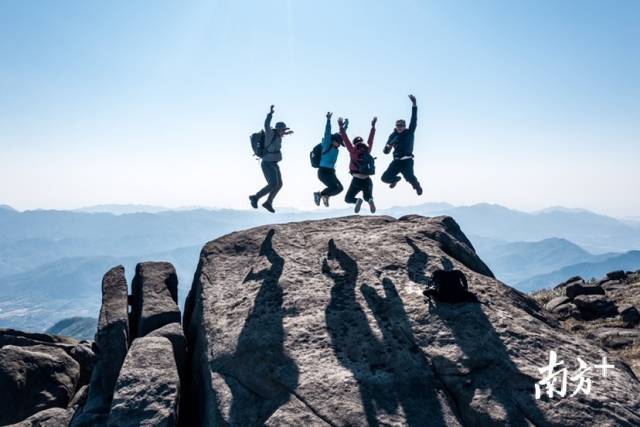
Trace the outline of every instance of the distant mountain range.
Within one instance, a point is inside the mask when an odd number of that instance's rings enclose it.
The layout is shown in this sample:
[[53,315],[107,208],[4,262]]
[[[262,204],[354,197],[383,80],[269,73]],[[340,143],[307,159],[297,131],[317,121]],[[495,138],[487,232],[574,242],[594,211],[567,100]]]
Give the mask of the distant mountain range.
[[[283,209],[275,216],[262,211],[221,209],[167,210],[159,206],[137,205],[101,205],[73,211],[39,210],[19,212],[3,204],[0,210],[0,327],[9,326],[23,329],[44,330],[60,319],[76,316],[97,317],[100,300],[100,281],[103,273],[113,265],[124,264],[130,280],[136,262],[147,260],[166,260],[175,264],[183,290],[190,286],[197,263],[199,251],[206,242],[230,232],[270,223],[280,223],[349,215],[352,211],[345,209],[302,211]],[[576,274],[600,276],[611,269],[640,269],[640,262],[633,266],[635,257],[626,253],[640,248],[640,229],[631,222],[592,213],[581,209],[551,208],[534,213],[526,213],[495,205],[456,206],[445,203],[428,203],[423,205],[383,209],[379,213],[398,217],[408,214],[419,214],[427,216],[448,215],[453,216],[471,240],[480,255],[502,281],[518,288],[528,290],[552,285]]]
[[518,283],[516,287],[521,290],[527,292],[544,288],[548,288],[574,276],[580,276],[587,280],[602,277],[608,272],[617,270],[632,271],[637,271],[640,267],[640,251],[630,251],[623,254],[614,255],[606,258],[600,261],[585,262],[566,266],[546,274],[541,274],[527,279]]

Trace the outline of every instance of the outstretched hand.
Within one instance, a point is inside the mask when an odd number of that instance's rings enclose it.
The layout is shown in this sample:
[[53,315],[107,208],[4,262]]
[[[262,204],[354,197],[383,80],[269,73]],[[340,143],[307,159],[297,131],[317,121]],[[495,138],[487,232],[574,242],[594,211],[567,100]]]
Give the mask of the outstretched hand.
[[270,108],[270,114],[273,114],[275,110],[274,109],[274,105],[271,105]]
[[338,119],[338,123],[340,127],[343,127],[344,123],[344,121],[342,117],[339,117]]
[[288,130],[284,132],[284,135],[290,135],[294,133],[294,131],[292,130]]
[[375,125],[377,121],[377,117],[374,117],[371,122],[371,126],[374,127],[375,127]]
[[332,112],[327,112],[326,117],[327,119],[331,119],[332,115]]
[[414,107],[415,105],[416,107],[416,97],[414,95],[410,94],[409,93],[409,98],[411,101]]

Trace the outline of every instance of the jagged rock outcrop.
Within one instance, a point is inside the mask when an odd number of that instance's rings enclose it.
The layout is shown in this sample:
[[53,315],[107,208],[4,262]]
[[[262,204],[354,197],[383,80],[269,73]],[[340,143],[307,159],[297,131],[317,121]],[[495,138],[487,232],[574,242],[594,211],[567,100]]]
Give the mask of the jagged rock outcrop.
[[[589,339],[608,349],[612,353],[618,355],[629,364],[634,371],[636,376],[640,378],[640,313],[636,307],[640,307],[640,271],[634,272],[615,271],[607,274],[605,278],[595,281],[595,286],[601,286],[605,291],[605,295],[581,296],[553,308],[554,303],[565,297],[555,295],[564,290],[557,287],[552,290],[538,292],[534,294],[535,298],[544,304],[546,309],[561,322],[561,326],[572,333]],[[594,283],[585,284],[581,279],[583,286],[592,287]]]
[[153,426],[173,426],[177,424],[179,397],[179,379],[171,342],[167,338],[147,336],[135,339],[127,355],[117,382],[107,426],[120,427]]
[[[640,421],[640,382],[619,359],[611,357],[593,341],[568,332],[533,300],[495,280],[452,218],[430,218],[411,216],[398,220],[388,217],[352,217],[269,226],[233,233],[207,244],[202,250],[199,266],[186,304],[184,324],[190,350],[191,390],[195,419],[192,425],[428,425],[538,425],[638,425]],[[576,355],[595,363],[605,354],[616,368],[594,381],[594,394],[561,400],[534,397],[534,384],[542,378],[538,369],[547,366],[551,349],[570,367],[577,368]],[[422,293],[432,271],[446,267],[462,270],[479,302],[459,304],[425,303]]]
[[141,337],[165,325],[173,323],[181,323],[181,314],[177,304],[178,282],[175,268],[168,262],[143,262],[136,265],[136,272],[132,283],[130,329],[132,334],[131,338]]
[[98,361],[92,373],[87,402],[82,409],[74,418],[73,426],[92,426],[98,424],[105,423],[111,406],[111,402],[116,382],[127,352],[129,332],[128,321],[128,289],[123,266],[113,268],[104,275],[102,283],[102,302],[96,336],[96,344],[98,351]]
[[54,407],[66,407],[73,398],[80,375],[80,365],[61,348],[44,345],[23,346],[5,345],[0,350],[0,425],[4,425],[18,422],[40,411]]

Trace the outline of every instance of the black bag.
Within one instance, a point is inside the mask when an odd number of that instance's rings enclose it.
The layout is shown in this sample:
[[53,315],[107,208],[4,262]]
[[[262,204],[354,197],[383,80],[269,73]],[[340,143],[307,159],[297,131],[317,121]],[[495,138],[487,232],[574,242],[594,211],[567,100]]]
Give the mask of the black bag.
[[432,287],[424,291],[425,296],[432,297],[437,301],[451,303],[463,302],[473,300],[473,296],[468,290],[468,284],[465,275],[459,270],[435,270],[432,275]]
[[[261,129],[261,131],[251,134],[250,138],[251,144],[252,149],[256,157],[261,158],[264,156],[266,150],[265,141],[265,131]],[[276,136],[275,133],[271,143],[274,141]]]
[[375,175],[375,159],[369,152],[367,148],[360,148],[361,153],[356,163],[357,167],[357,173],[365,175]]
[[310,153],[310,158],[311,166],[314,168],[319,168],[322,156],[328,152],[331,148],[331,146],[325,151],[322,150],[322,143],[320,143],[316,145]]

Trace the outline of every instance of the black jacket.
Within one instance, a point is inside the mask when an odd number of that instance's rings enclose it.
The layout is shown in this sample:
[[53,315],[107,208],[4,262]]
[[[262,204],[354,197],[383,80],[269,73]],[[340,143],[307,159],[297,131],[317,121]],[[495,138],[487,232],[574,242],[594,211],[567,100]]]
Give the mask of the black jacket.
[[386,145],[393,148],[393,155],[394,159],[399,159],[408,156],[413,156],[414,136],[417,124],[417,106],[413,106],[412,109],[411,118],[409,126],[406,130],[401,133],[398,133],[394,130],[392,134],[390,135]]

